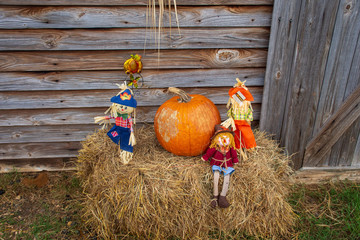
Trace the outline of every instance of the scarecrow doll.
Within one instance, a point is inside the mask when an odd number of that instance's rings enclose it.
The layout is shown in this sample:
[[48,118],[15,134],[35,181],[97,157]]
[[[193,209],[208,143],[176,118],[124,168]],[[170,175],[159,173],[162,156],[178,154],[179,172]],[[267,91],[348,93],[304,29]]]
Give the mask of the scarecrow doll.
[[[110,119],[115,119],[115,125],[109,130],[107,134],[113,142],[120,146],[120,156],[123,163],[126,164],[132,159],[133,151],[133,147],[136,143],[136,141],[133,130],[133,124],[135,124],[135,110],[137,105],[137,101],[134,98],[133,92],[124,84],[122,85],[118,85],[122,90],[115,96],[111,98],[112,105],[110,107],[105,113],[111,112],[109,116],[100,117],[100,116],[94,118],[96,123],[103,124],[103,128],[110,124]],[[134,121],[131,116],[132,112],[134,115]]]
[[242,149],[252,149],[256,147],[256,143],[255,138],[250,125],[253,118],[253,110],[250,102],[255,100],[245,85],[245,81],[241,82],[237,77],[237,82],[234,87],[229,90],[229,100],[227,104],[227,108],[229,109],[227,114],[229,118],[221,124],[226,127],[231,127],[235,134],[235,146],[243,155]]
[[[211,143],[205,154],[200,158],[205,161],[209,161],[214,175],[213,198],[211,201],[210,206],[214,208],[218,206],[222,208],[226,208],[230,206],[230,203],[227,201],[226,196],[229,188],[230,180],[230,175],[235,171],[234,164],[238,163],[237,153],[235,147],[233,132],[231,130],[220,125],[215,125],[215,134],[211,139]],[[221,193],[219,196],[219,191],[218,187],[220,175],[222,172],[224,176],[224,179]]]

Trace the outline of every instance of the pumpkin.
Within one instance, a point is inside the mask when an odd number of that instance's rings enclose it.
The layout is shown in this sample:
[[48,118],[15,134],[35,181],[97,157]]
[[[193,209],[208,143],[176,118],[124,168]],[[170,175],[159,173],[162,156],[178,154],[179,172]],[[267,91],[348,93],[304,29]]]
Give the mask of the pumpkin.
[[160,144],[168,151],[176,155],[187,156],[196,156],[202,154],[210,144],[210,140],[214,133],[215,129],[215,125],[220,124],[221,120],[219,112],[217,108],[212,101],[202,95],[195,94],[193,95],[189,95],[185,92],[177,88],[170,87],[167,91],[178,95],[171,98],[161,105],[158,109],[155,116],[154,125],[156,136]]

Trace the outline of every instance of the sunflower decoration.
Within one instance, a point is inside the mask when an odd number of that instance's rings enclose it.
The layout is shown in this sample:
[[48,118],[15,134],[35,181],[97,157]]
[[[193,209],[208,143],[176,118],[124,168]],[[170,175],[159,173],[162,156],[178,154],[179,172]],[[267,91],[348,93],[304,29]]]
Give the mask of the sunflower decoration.
[[127,83],[128,86],[132,86],[133,87],[138,88],[139,84],[139,81],[143,80],[141,73],[141,72],[143,65],[141,61],[141,56],[137,54],[133,55],[131,55],[131,58],[126,60],[124,64],[124,69],[125,73],[129,75],[129,83]]

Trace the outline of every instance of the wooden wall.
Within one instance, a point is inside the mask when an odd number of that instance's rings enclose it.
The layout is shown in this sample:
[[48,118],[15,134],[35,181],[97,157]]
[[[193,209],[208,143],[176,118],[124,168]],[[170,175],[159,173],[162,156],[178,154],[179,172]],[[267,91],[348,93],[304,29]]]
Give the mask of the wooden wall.
[[[237,77],[247,81],[247,85],[254,96],[255,121],[259,121],[272,12],[272,0],[177,0],[181,34],[177,32],[174,13],[172,13],[172,29],[166,15],[161,43],[161,56],[158,62],[157,44],[154,39],[152,30],[147,28],[146,15],[147,0],[136,1],[122,0],[97,1],[87,0],[56,0],[52,1],[40,0],[0,0],[0,172],[10,171],[15,167],[21,171],[54,170],[68,168],[64,163],[76,156],[82,140],[99,126],[93,123],[93,117],[102,114],[110,105],[109,99],[119,91],[114,83],[121,83],[126,77],[122,69],[122,63],[133,54],[137,53],[143,56],[145,85],[136,96],[138,103],[138,120],[151,123],[159,105],[170,97],[163,92],[170,86],[180,87],[191,93],[203,94],[212,100],[217,106],[223,118],[225,117],[228,89],[234,84]],[[143,50],[146,38],[146,51]]]
[[261,116],[260,129],[273,133],[290,154],[294,154],[294,167],[308,169],[318,168],[337,169],[345,169],[360,168],[360,5],[360,1],[343,0],[319,1],[297,0],[275,0],[273,18],[265,83],[264,94]]

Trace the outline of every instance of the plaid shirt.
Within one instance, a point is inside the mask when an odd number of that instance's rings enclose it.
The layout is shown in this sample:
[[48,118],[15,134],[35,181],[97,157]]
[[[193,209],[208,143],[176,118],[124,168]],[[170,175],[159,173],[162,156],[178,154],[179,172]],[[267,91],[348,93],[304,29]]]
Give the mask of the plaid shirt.
[[115,125],[118,126],[126,128],[130,128],[131,132],[133,132],[133,121],[131,117],[129,116],[126,118],[121,117],[123,116],[119,116],[115,118],[111,116],[108,116],[107,119],[115,119]]
[[228,116],[233,118],[235,120],[240,120],[253,121],[253,110],[251,106],[248,107],[247,112],[242,108],[234,109],[230,108],[227,113]]

